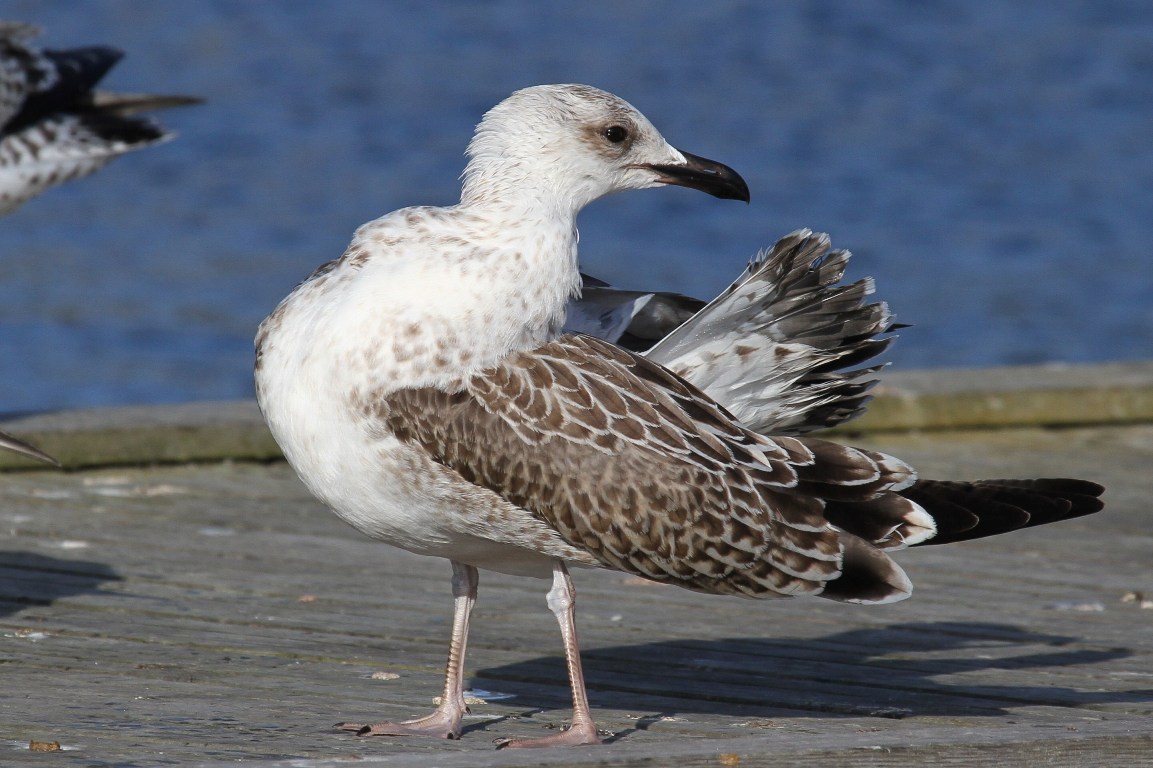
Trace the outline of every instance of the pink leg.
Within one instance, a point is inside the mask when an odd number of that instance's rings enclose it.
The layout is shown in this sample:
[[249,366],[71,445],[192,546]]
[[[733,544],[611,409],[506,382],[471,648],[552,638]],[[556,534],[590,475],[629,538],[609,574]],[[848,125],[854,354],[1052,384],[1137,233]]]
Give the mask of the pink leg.
[[570,727],[566,730],[544,737],[532,739],[510,739],[499,742],[497,748],[525,748],[588,745],[602,743],[591,717],[582,671],[575,625],[575,591],[564,563],[558,561],[554,564],[553,583],[547,597],[549,607],[557,618],[560,627],[573,698],[573,713]]
[[348,723],[337,723],[334,727],[340,730],[354,732],[361,736],[380,735],[400,736],[417,735],[453,739],[460,738],[463,715],[468,712],[463,693],[463,669],[470,615],[477,596],[478,573],[475,567],[451,560],[453,570],[452,587],[454,599],[454,616],[443,696],[440,705],[429,716],[402,722],[384,722],[372,724]]

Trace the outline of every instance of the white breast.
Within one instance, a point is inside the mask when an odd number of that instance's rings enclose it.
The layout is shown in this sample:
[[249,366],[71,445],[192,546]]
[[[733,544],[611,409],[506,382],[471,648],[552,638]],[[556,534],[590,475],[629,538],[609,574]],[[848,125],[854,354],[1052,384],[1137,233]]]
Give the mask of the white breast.
[[370,536],[417,553],[447,557],[502,572],[548,576],[552,557],[587,561],[586,555],[565,545],[553,531],[488,490],[466,482],[415,447],[403,444],[382,427],[374,411],[383,396],[399,388],[446,385],[515,351],[536,346],[558,332],[568,291],[551,286],[552,302],[500,289],[516,282],[505,278],[489,282],[492,272],[524,268],[498,254],[479,255],[467,245],[413,253],[413,221],[404,222],[407,240],[397,238],[394,220],[411,216],[403,210],[361,229],[343,260],[308,279],[264,322],[258,335],[257,399],[276,440],[308,489],[343,519]]

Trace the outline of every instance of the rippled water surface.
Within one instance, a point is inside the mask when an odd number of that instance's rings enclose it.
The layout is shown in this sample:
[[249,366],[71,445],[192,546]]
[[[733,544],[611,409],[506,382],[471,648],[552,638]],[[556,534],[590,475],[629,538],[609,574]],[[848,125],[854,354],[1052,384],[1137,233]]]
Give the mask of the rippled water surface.
[[122,159],[95,176],[47,194],[0,222],[0,411],[250,397],[251,338],[259,321],[313,266],[339,255],[356,225],[399,206],[454,202],[470,130],[484,110],[518,87],[543,82],[587,82],[617,93],[637,105],[678,147],[731,164],[748,179],[754,198],[750,207],[675,188],[601,200],[582,216],[582,259],[586,270],[619,284],[710,295],[722,288],[756,250],[801,225],[830,232],[836,245],[854,250],[853,277],[871,274],[907,329],[890,356],[900,368],[1153,358],[1153,4],[1142,2],[734,2],[432,3],[8,1],[3,14],[44,27],[47,46],[111,43],[129,54],[105,83],[114,89],[199,94],[207,104],[163,115],[181,135],[173,143]]

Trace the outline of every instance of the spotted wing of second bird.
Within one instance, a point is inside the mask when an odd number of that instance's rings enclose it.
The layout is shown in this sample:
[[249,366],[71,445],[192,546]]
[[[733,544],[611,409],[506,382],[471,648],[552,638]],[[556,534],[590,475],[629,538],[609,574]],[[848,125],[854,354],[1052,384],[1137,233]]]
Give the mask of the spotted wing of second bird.
[[92,174],[120,155],[168,140],[173,135],[138,112],[198,103],[196,98],[148,94],[112,93],[95,89],[99,82],[124,54],[109,46],[92,46],[63,50],[40,49],[27,42],[39,32],[34,26],[12,22],[0,22],[0,216],[8,213],[51,187]]

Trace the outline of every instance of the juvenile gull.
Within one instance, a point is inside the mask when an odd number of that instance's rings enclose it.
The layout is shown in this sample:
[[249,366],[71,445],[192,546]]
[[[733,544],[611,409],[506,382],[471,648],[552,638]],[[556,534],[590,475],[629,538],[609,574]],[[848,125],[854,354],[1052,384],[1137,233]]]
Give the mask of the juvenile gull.
[[112,93],[96,90],[96,85],[124,54],[112,47],[96,46],[62,50],[42,50],[26,42],[39,31],[30,25],[0,21],[0,216],[6,215],[31,198],[56,185],[91,174],[119,155],[168,140],[173,134],[137,114],[143,111],[199,103],[200,99],[178,96]]
[[364,735],[460,736],[463,713],[463,663],[470,611],[476,599],[478,568],[553,579],[547,602],[559,622],[573,696],[572,727],[544,738],[505,740],[508,747],[597,744],[580,666],[569,565],[610,568],[703,592],[760,598],[811,595],[858,603],[885,603],[907,597],[912,585],[886,551],[941,538],[966,538],[1097,511],[1100,486],[1075,480],[991,481],[983,484],[918,482],[912,469],[897,458],[806,437],[765,437],[747,428],[699,389],[655,362],[594,337],[561,333],[566,304],[578,288],[576,215],[586,204],[613,192],[677,184],[729,198],[748,199],[746,184],[730,168],[673,149],[642,114],[620,99],[585,85],[553,85],[520,90],[485,114],[471,143],[458,206],[404,208],[360,227],[344,256],[319,268],[263,322],[256,338],[256,394],[272,432],[307,487],[340,517],[370,536],[417,553],[451,560],[455,610],[443,699],[433,714],[412,721],[338,725]]

